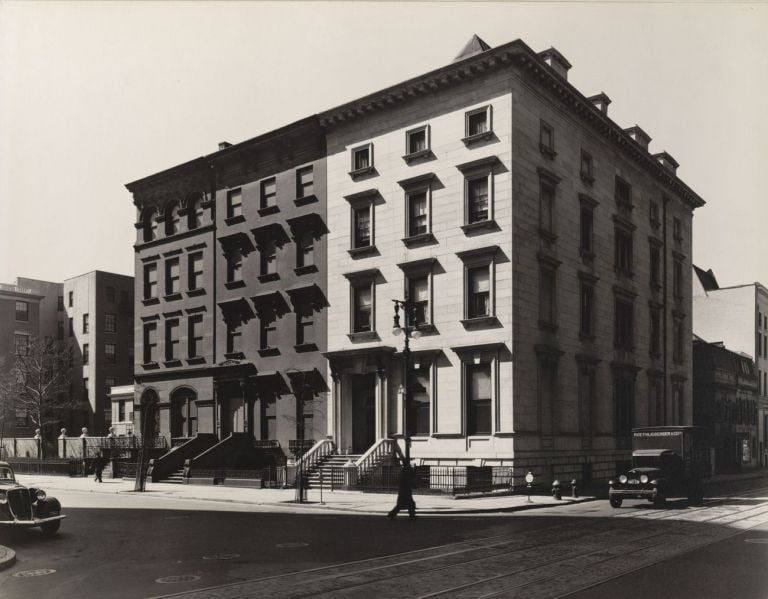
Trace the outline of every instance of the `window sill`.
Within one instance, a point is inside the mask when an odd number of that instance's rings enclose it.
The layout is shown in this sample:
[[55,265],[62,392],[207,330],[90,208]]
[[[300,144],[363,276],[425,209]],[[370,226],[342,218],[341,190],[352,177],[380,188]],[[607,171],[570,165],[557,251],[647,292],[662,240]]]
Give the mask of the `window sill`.
[[312,264],[312,265],[301,266],[294,269],[295,274],[299,276],[314,273],[319,271],[316,265]]
[[264,348],[257,351],[260,357],[268,357],[280,355],[280,350],[276,347],[271,347],[267,348]]
[[163,300],[167,302],[172,301],[174,301],[182,299],[182,294],[179,292],[175,292],[177,293],[173,293],[163,296]]
[[461,228],[464,232],[466,234],[486,229],[491,230],[499,230],[499,227],[495,220],[491,219],[480,221],[461,225]]
[[365,331],[363,332],[357,332],[349,333],[348,336],[349,340],[354,342],[375,341],[380,339],[376,331]]
[[401,240],[406,247],[415,247],[426,244],[435,242],[436,240],[434,236],[431,232],[406,237]]
[[494,135],[493,130],[489,130],[484,132],[467,136],[460,139],[466,146],[470,146],[482,141],[488,140],[492,139]]
[[616,276],[620,278],[633,279],[634,275],[634,273],[633,272],[624,270],[617,267],[614,267],[614,269]]
[[416,326],[416,330],[423,335],[429,335],[438,333],[436,327],[432,324],[421,324]]
[[147,306],[152,305],[159,304],[161,300],[157,297],[152,297],[150,298],[144,298],[142,301],[143,305]]
[[426,149],[420,151],[414,152],[407,154],[402,157],[404,161],[408,164],[425,159],[433,157],[431,149]]
[[181,360],[177,359],[172,359],[163,362],[163,366],[170,368],[178,367],[182,366],[182,364]]
[[224,219],[225,224],[228,225],[232,225],[240,223],[247,221],[246,220],[245,216],[241,215],[237,215],[237,216],[228,217]]
[[295,206],[302,206],[313,203],[318,201],[317,195],[312,194],[301,197],[297,197],[294,201]]
[[544,239],[549,243],[553,243],[557,240],[558,236],[552,231],[543,228],[539,228],[538,231],[540,237]]
[[230,289],[236,289],[245,287],[246,285],[245,281],[241,280],[236,280],[238,281],[230,281],[225,283],[225,288]]
[[375,171],[373,166],[369,166],[364,168],[353,170],[348,173],[353,180],[374,173]]
[[294,345],[294,350],[298,353],[304,353],[313,351],[317,351],[319,349],[315,343],[304,343],[300,344]]
[[590,186],[592,186],[596,178],[592,175],[587,173],[580,173],[580,176],[583,182]]
[[280,277],[278,273],[267,273],[269,274],[260,275],[256,278],[260,283],[264,283],[278,280],[281,278]]
[[237,352],[229,352],[224,354],[224,357],[229,360],[237,360],[244,359],[245,357],[243,352],[239,351]]
[[593,261],[593,260],[595,256],[594,252],[585,248],[580,248],[579,253],[582,259],[589,262]]
[[557,331],[558,327],[559,326],[554,323],[541,320],[538,320],[538,327],[539,329],[548,331],[553,333]]
[[494,316],[483,316],[460,320],[461,324],[468,330],[484,328],[494,328],[500,325],[498,319]]
[[197,288],[195,289],[191,289],[187,291],[187,296],[190,297],[194,297],[201,296],[206,294],[206,290],[203,288]]
[[550,159],[554,159],[558,154],[554,149],[550,147],[540,143],[539,148],[542,155]]
[[160,365],[156,362],[152,361],[150,362],[146,362],[142,364],[141,365],[143,369],[147,370],[158,369]]
[[194,356],[196,357],[191,357],[186,360],[187,364],[189,365],[193,365],[202,364],[206,362],[205,358],[201,356]]
[[374,254],[378,254],[378,251],[375,245],[368,246],[349,249],[348,252],[350,256],[354,258],[363,257]]
[[258,209],[257,212],[261,217],[272,215],[280,212],[280,208],[276,205],[271,205]]

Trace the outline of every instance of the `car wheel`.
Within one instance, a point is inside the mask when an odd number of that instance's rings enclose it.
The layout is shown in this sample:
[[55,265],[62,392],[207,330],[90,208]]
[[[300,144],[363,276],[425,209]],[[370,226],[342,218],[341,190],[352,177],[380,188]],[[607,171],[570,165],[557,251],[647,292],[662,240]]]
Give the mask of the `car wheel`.
[[653,505],[658,508],[662,508],[666,506],[666,498],[662,495],[658,495],[657,497],[653,499]]
[[44,534],[50,536],[56,534],[59,529],[61,524],[61,520],[57,520],[53,521],[47,522],[41,525],[41,529]]
[[611,496],[609,499],[610,505],[614,508],[619,508],[622,506],[623,500],[621,497],[615,496]]

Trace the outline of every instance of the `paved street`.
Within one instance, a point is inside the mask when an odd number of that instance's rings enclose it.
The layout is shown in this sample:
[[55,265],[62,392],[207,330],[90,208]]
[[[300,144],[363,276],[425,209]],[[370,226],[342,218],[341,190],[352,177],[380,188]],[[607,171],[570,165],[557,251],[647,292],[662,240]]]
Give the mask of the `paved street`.
[[178,593],[191,599],[334,597],[558,597],[574,593],[579,597],[729,597],[765,599],[768,577],[764,568],[768,555],[768,482],[765,478],[718,485],[722,496],[709,499],[703,507],[689,508],[683,500],[661,511],[643,502],[627,502],[622,510],[612,510],[604,500],[501,515],[424,516],[412,522],[405,518],[392,522],[379,515],[301,511],[261,506],[142,495],[58,491],[69,517],[58,536],[49,540],[30,530],[3,542],[17,550],[17,564],[0,574],[0,596],[9,599],[33,596],[43,598],[159,597]]

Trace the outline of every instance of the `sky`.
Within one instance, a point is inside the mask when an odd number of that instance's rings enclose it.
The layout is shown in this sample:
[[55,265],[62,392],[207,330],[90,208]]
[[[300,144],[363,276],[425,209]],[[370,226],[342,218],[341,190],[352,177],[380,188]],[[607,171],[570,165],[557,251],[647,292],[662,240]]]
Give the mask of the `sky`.
[[694,213],[693,261],[698,267],[712,268],[721,286],[768,281],[768,204],[763,177],[768,166],[768,4],[567,2],[425,3],[306,2],[23,2],[0,0],[0,283],[10,283],[18,276],[58,281],[96,269],[133,275],[136,213],[124,184],[214,151],[221,140],[236,143],[449,63],[474,33],[494,47],[519,38],[538,52],[553,45],[573,64],[568,80],[587,96],[603,91],[613,100],[608,113],[622,128],[638,124],[652,137],[651,152],[668,151],[680,164],[678,175],[708,203]]

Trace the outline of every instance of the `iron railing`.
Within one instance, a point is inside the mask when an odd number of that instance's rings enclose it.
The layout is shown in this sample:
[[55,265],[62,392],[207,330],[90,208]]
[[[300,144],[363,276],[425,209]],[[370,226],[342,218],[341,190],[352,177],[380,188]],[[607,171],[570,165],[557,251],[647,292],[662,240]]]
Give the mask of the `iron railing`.
[[200,479],[210,479],[213,484],[226,484],[228,479],[235,479],[256,481],[260,481],[263,488],[280,488],[286,486],[287,477],[285,466],[277,466],[258,469],[189,469],[188,474],[189,478]]
[[55,458],[45,459],[23,458],[10,458],[7,460],[16,474],[32,474],[49,475],[78,476],[82,475],[83,463],[81,459],[65,459]]
[[297,461],[296,467],[299,472],[309,473],[315,468],[328,456],[332,455],[335,451],[335,447],[333,443],[330,439],[321,439]]
[[[484,493],[496,491],[507,491],[513,488],[513,471],[512,467],[487,466],[417,466],[413,468],[415,486],[414,493],[444,493],[455,494]],[[401,470],[401,466],[378,466],[358,477],[356,488],[363,491],[391,493],[397,492]],[[332,473],[334,483],[340,479],[343,481],[343,467],[340,473]]]

